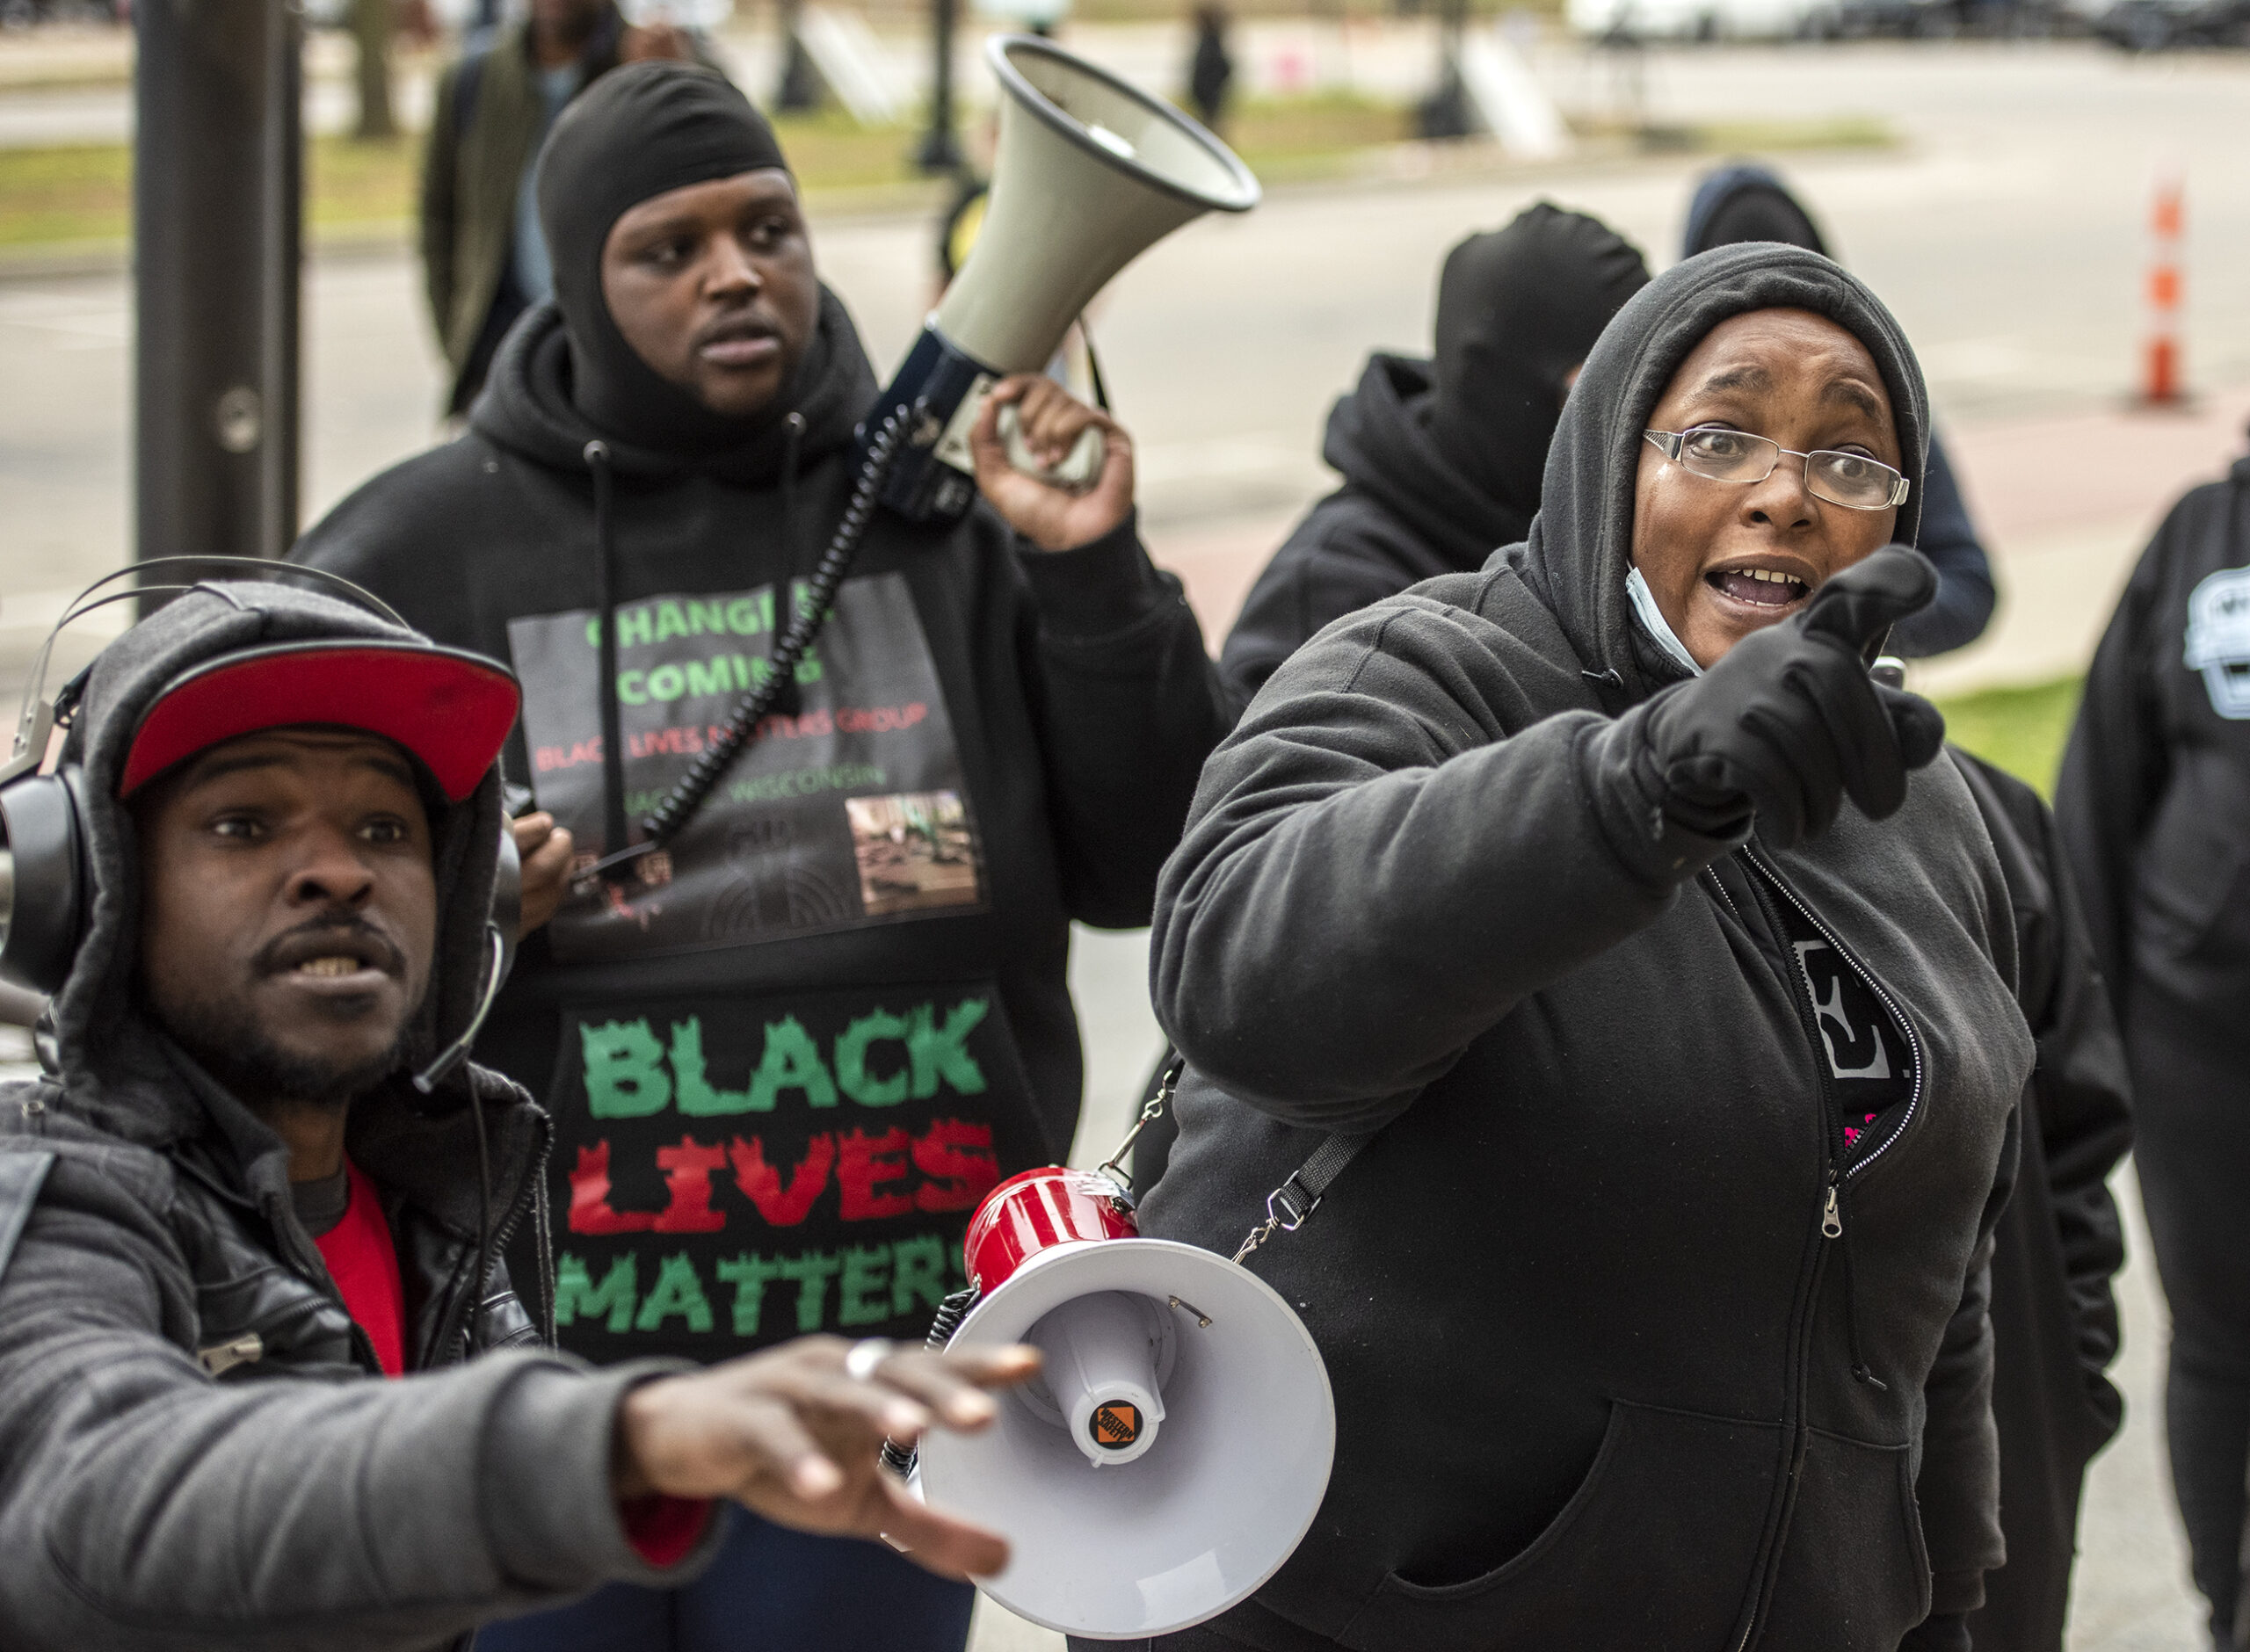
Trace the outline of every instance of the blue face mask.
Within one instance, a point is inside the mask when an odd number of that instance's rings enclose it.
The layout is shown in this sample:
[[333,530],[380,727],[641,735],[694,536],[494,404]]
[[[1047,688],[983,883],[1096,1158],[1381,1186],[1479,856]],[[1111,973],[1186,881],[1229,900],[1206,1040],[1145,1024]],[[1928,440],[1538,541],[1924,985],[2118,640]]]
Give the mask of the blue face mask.
[[1645,633],[1666,654],[1695,677],[1702,675],[1702,670],[1669,626],[1640,570],[1636,567],[1629,570],[1625,584],[1637,618]]

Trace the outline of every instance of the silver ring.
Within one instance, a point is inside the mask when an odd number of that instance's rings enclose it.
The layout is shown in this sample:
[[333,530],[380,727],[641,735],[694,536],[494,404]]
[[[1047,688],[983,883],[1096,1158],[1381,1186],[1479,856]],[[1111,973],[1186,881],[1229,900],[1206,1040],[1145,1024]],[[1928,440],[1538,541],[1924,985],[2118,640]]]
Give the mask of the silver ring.
[[896,1344],[890,1338],[869,1337],[854,1344],[846,1355],[843,1364],[845,1373],[853,1380],[868,1381],[881,1363],[893,1352]]

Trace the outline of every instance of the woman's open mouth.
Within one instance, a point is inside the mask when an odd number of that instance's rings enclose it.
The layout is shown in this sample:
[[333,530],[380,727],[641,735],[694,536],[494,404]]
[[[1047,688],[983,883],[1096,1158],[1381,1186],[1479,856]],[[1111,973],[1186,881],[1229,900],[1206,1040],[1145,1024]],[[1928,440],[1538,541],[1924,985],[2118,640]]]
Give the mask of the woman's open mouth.
[[1706,583],[1722,596],[1746,606],[1774,611],[1786,610],[1810,595],[1811,586],[1804,581],[1782,570],[1769,568],[1742,568],[1714,571],[1705,576]]

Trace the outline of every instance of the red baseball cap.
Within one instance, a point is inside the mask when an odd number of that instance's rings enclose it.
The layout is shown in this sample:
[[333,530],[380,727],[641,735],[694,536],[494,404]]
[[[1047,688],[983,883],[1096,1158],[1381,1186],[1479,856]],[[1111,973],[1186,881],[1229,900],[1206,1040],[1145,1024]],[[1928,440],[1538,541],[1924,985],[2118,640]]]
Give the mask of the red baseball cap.
[[223,655],[186,671],[164,688],[141,719],[126,757],[118,794],[122,800],[182,760],[236,736],[281,727],[322,724],[362,730],[391,740],[423,762],[451,802],[467,799],[495,761],[518,714],[521,692],[512,672],[484,656],[431,643],[354,639],[308,639]]

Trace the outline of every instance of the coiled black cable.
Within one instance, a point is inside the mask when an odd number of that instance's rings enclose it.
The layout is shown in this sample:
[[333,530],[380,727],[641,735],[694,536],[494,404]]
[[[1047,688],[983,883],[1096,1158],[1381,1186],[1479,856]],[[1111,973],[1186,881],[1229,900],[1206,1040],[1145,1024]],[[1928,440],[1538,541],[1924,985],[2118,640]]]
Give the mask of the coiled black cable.
[[659,843],[668,839],[694,814],[746,739],[786,689],[794,685],[795,670],[821,630],[839,588],[857,554],[905,427],[907,409],[893,409],[875,437],[846,511],[781,639],[770,657],[766,679],[744,695],[671,793],[642,822],[645,834]]
[[[927,1351],[940,1352],[947,1346],[961,1323],[978,1300],[979,1293],[974,1286],[947,1295],[936,1311],[925,1346]],[[886,1438],[880,1454],[882,1465],[903,1479],[911,1474],[918,1453],[916,1448]]]
[[744,744],[785,693],[795,693],[795,670],[822,631],[841,584],[853,564],[915,409],[903,405],[891,409],[875,434],[841,519],[768,662],[765,679],[743,695],[689,768],[655,809],[641,821],[644,842],[614,849],[578,876],[589,880],[664,845],[692,819]]

